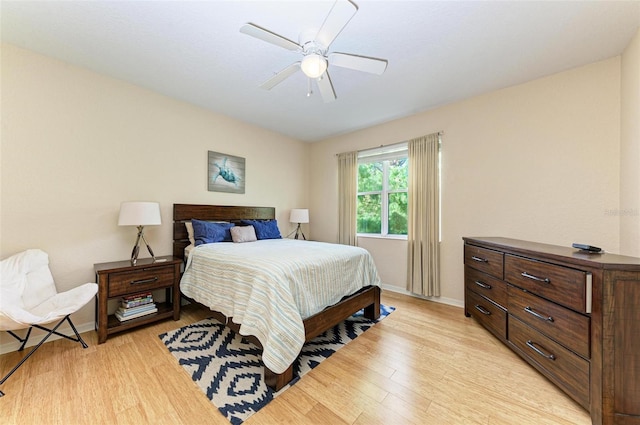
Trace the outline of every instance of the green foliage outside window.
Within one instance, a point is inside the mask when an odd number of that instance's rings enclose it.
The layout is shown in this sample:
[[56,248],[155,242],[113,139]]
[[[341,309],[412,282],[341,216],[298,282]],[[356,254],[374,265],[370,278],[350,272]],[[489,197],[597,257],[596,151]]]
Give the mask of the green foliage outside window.
[[[407,235],[407,213],[408,197],[407,193],[408,177],[408,163],[407,158],[360,164],[358,170],[357,228],[358,233],[382,234],[383,230],[382,222],[383,212],[383,199],[386,195],[386,205],[388,221],[386,225],[386,234],[395,235]],[[387,178],[384,182],[385,173]]]
[[358,168],[358,193],[364,192],[381,191],[383,187],[383,166],[381,162],[371,162],[373,163],[360,164]]
[[389,161],[389,190],[398,190],[398,189],[406,191],[408,186],[408,160],[405,158],[396,160]]
[[389,214],[388,227],[388,234],[401,235],[406,235],[408,230],[407,215],[408,196],[406,192],[402,192],[398,193],[390,193],[388,207]]
[[377,194],[358,195],[357,209],[358,213],[357,218],[357,233],[366,233],[381,234],[381,196]]

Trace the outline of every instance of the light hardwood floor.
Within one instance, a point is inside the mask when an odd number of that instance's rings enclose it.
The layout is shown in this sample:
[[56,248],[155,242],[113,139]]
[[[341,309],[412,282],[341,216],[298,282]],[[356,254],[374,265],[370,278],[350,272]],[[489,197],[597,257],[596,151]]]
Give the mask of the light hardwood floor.
[[[426,301],[385,291],[382,300],[384,304],[395,306],[396,311],[325,361],[247,421],[246,425],[273,424],[463,424],[475,425],[532,424],[591,424],[585,411],[493,337],[470,318],[465,318],[462,309]],[[177,363],[158,338],[159,334],[207,317],[208,311],[188,305],[183,310],[180,321],[165,321],[137,330],[112,336],[103,345],[98,345],[95,331],[82,334],[90,348],[83,350],[78,344],[63,339],[47,343],[13,376],[1,388],[7,394],[0,399],[0,424],[229,424]],[[17,352],[0,356],[0,372],[3,376],[21,357]]]

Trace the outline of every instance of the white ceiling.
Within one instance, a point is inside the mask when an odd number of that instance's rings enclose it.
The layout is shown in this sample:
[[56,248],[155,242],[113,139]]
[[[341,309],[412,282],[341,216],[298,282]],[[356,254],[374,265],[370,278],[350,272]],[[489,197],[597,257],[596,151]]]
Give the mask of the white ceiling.
[[338,100],[325,104],[317,93],[307,98],[307,79],[299,72],[268,92],[258,86],[287,65],[300,59],[300,55],[238,32],[240,26],[249,21],[297,42],[300,31],[319,28],[334,1],[291,0],[287,1],[1,1],[2,41],[66,61],[304,141],[313,142],[419,112],[445,104],[621,54],[640,26],[640,1],[510,1],[390,1],[354,0],[360,9],[332,45],[330,50],[388,59],[387,71],[380,76],[328,66]]

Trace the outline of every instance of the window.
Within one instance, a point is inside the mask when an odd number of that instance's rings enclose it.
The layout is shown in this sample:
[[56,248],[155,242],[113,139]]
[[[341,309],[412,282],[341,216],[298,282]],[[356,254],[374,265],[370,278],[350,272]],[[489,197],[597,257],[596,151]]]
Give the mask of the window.
[[408,168],[407,147],[406,143],[398,145],[360,152],[358,156],[357,223],[357,234],[373,234],[385,236],[407,235],[407,217],[408,195],[407,191],[408,179]]

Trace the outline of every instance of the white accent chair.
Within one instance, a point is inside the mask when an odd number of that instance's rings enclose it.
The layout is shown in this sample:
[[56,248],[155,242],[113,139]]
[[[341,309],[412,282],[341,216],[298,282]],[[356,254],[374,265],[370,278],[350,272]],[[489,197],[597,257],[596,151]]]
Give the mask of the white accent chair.
[[[83,341],[69,316],[87,304],[97,293],[98,287],[97,283],[86,283],[65,292],[58,293],[48,265],[49,261],[47,253],[38,249],[30,249],[7,258],[0,262],[0,331],[5,331],[22,343],[18,351],[23,350],[33,328],[44,330],[46,334],[38,344],[6,375],[0,381],[1,385],[53,334],[81,343],[84,349],[88,345]],[[56,331],[66,320],[75,334],[75,338]],[[26,335],[23,339],[12,331],[28,328]],[[53,328],[43,327],[47,324],[51,324]],[[0,390],[0,397],[5,394]]]

